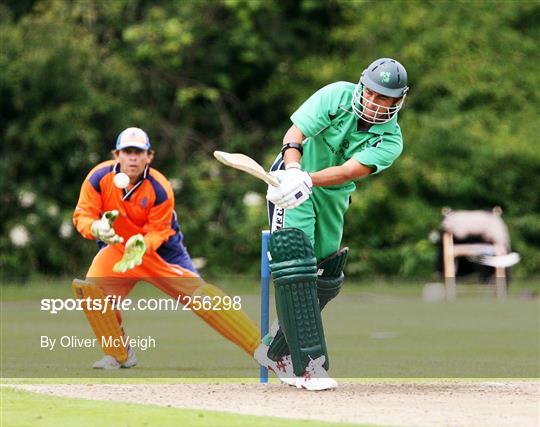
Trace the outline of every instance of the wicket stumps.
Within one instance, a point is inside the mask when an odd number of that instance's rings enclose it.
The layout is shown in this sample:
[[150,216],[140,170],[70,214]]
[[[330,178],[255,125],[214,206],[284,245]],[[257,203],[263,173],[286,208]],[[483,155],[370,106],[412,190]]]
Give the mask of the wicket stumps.
[[[269,304],[270,282],[270,271],[268,255],[268,244],[270,233],[267,229],[261,232],[261,316],[260,323],[261,340],[269,331]],[[268,383],[268,368],[260,366],[260,383]]]

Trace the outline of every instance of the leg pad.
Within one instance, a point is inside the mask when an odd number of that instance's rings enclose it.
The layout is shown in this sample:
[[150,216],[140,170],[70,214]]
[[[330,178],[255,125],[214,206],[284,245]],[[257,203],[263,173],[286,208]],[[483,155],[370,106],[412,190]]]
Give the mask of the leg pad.
[[271,234],[269,244],[269,248],[271,256],[270,267],[276,290],[276,306],[278,319],[289,347],[295,374],[302,375],[311,358],[315,359],[323,355],[327,356],[326,346],[317,295],[317,271],[316,260],[310,240],[305,233],[298,229],[292,228],[283,228]]
[[241,308],[237,309],[229,303],[233,298],[228,296],[219,288],[211,284],[205,283],[195,290],[193,296],[198,298],[191,300],[198,302],[190,304],[192,311],[216,331],[229,340],[244,349],[248,354],[253,355],[255,350],[260,342],[260,335],[258,327],[247,315]]
[[[317,292],[320,309],[321,310],[325,307],[327,303],[338,295],[342,287],[344,280],[344,276],[343,272],[349,251],[350,250],[346,247],[324,259],[317,265]],[[289,347],[282,331],[279,329],[269,347],[268,353],[268,357],[275,361],[290,353]],[[327,371],[329,367],[328,358],[327,356],[324,367]]]
[[[76,298],[84,300],[82,306],[88,321],[97,339],[105,354],[112,356],[120,363],[126,362],[128,355],[128,350],[121,342],[120,338],[124,336],[124,332],[120,325],[114,309],[111,308],[111,303],[106,300],[106,296],[98,286],[92,283],[75,279],[72,284],[73,291]],[[90,301],[100,301],[101,310],[93,310],[90,308],[97,308],[96,304]]]

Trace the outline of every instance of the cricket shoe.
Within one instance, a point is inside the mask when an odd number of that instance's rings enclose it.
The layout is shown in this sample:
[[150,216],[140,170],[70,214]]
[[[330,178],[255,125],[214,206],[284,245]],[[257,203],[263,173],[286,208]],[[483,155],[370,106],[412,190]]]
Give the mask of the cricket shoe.
[[317,391],[336,388],[338,384],[334,379],[330,378],[323,366],[325,362],[325,356],[323,355],[315,360],[311,359],[302,377],[297,377],[296,383],[296,387],[312,391]]
[[122,363],[118,362],[113,356],[107,355],[93,364],[92,368],[97,369],[109,369],[130,368],[136,366],[137,362],[137,359],[133,350],[130,346],[128,349],[128,357],[126,361]]
[[272,370],[280,380],[282,382],[291,386],[296,386],[297,377],[294,373],[291,356],[287,355],[282,357],[277,361],[270,359],[267,355],[269,346],[261,343],[255,351],[254,356],[255,360],[262,366]]

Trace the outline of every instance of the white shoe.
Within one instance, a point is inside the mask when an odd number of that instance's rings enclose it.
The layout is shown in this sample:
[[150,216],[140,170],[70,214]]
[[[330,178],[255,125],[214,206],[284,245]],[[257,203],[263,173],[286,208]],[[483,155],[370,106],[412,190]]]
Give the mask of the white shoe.
[[327,372],[323,367],[325,360],[324,354],[315,360],[311,359],[302,377],[297,377],[296,383],[296,387],[314,391],[330,389],[336,388],[338,384],[334,379],[330,378]]
[[296,386],[297,376],[294,374],[291,356],[289,355],[284,356],[277,361],[274,361],[267,356],[269,346],[261,343],[255,351],[254,356],[255,360],[262,366],[272,370],[283,383],[292,386]]
[[137,359],[133,350],[130,346],[128,349],[128,356],[127,360],[123,363],[118,362],[113,356],[107,355],[93,364],[92,368],[97,369],[109,369],[130,368],[136,366],[137,362]]

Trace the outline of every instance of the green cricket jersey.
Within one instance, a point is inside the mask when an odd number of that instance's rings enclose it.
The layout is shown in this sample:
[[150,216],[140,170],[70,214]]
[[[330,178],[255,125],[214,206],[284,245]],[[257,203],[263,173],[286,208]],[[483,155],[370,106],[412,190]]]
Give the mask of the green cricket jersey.
[[[291,117],[292,122],[299,128],[306,137],[303,155],[301,161],[302,169],[308,172],[314,172],[333,166],[341,165],[351,158],[373,169],[373,173],[378,173],[389,167],[401,153],[403,148],[401,131],[397,121],[397,115],[387,123],[374,125],[367,130],[358,130],[358,119],[350,106],[356,84],[345,82],[337,82],[324,87],[311,96]],[[300,228],[311,238],[318,259],[328,256],[339,249],[343,231],[343,218],[349,204],[349,197],[356,187],[353,181],[342,184],[325,187],[314,187],[311,198],[295,209],[287,209],[285,217],[285,226]]]
[[[337,82],[324,87],[311,96],[291,117],[292,122],[299,128],[306,137],[302,162],[302,168],[309,172],[315,172],[328,167],[341,165],[352,158],[365,165],[374,169],[374,173],[378,173],[390,166],[401,153],[403,147],[401,131],[397,121],[397,115],[388,123],[373,125],[366,131],[361,131],[357,129],[358,120],[351,107],[351,102],[356,84],[345,82]],[[350,191],[354,191],[354,182],[339,185],[338,187],[345,187]]]

